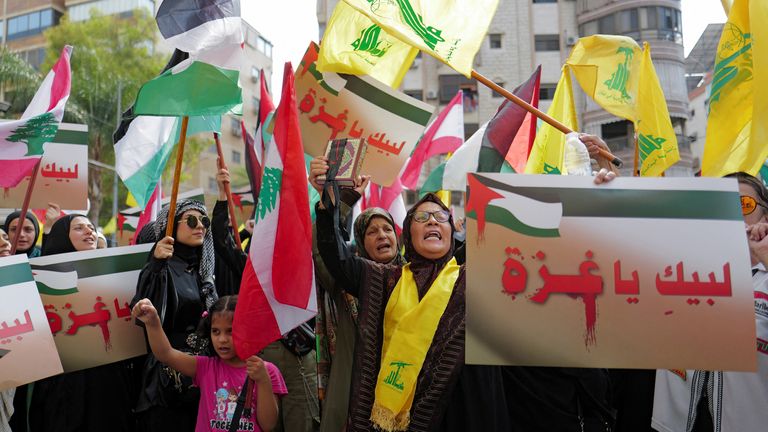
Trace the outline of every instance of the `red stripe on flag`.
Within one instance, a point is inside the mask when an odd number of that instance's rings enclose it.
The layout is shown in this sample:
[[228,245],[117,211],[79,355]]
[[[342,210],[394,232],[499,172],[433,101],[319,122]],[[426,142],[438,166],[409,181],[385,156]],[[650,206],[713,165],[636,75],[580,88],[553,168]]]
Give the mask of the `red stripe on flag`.
[[458,92],[445,108],[440,112],[437,118],[431,125],[424,135],[419,141],[405,168],[401,177],[402,184],[412,190],[416,188],[423,164],[426,160],[435,155],[442,154],[446,154],[455,151],[463,142],[463,137],[443,137],[433,140],[435,135],[442,125],[443,122],[453,107],[457,105],[462,106],[463,98],[463,91],[458,89]]
[[30,158],[11,160],[0,160],[0,166],[2,166],[2,170],[0,170],[0,187],[7,188],[14,187],[26,177],[30,175],[35,165],[40,160],[40,156],[34,158]]
[[284,81],[281,101],[277,111],[274,132],[274,139],[283,163],[283,170],[280,194],[279,218],[275,239],[276,243],[272,269],[272,279],[275,298],[281,303],[301,308],[307,308],[313,285],[312,234],[307,183],[307,176],[294,85],[294,74],[290,63],[286,63],[284,73]]
[[256,354],[269,344],[281,338],[279,327],[275,315],[257,278],[249,256],[244,270],[237,304],[235,309],[232,332],[236,351],[239,358],[246,359]]
[[71,84],[70,56],[72,48],[71,46],[65,46],[62,50],[60,58],[52,68],[55,75],[53,81],[51,90],[50,101],[47,111],[52,110],[58,103],[62,99],[69,96]]

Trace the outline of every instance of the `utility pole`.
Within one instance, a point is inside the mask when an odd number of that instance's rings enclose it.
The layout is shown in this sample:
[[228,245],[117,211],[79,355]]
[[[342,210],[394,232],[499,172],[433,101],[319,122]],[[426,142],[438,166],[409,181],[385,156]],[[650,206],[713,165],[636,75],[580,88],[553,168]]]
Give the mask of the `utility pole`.
[[[116,169],[114,170],[113,191],[113,203],[112,207],[114,220],[117,224],[118,216],[118,183],[119,179]],[[116,119],[116,130],[119,126],[121,121],[121,115],[122,111],[121,104],[122,86],[122,82],[118,80],[117,104]],[[117,246],[117,228],[113,233],[112,238],[113,246]],[[117,164],[117,162],[115,159],[115,168]]]

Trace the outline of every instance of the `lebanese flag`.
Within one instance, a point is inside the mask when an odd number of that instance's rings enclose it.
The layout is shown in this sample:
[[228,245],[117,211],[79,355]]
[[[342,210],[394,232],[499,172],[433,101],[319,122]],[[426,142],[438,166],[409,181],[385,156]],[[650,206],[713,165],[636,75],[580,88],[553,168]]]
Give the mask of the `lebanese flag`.
[[464,141],[463,93],[460,89],[455,96],[428,127],[424,135],[420,140],[404,169],[401,175],[401,181],[404,186],[412,190],[416,188],[424,161],[435,155],[451,153],[461,146]]
[[129,242],[132,245],[136,244],[136,240],[143,227],[148,223],[156,220],[162,206],[161,202],[162,194],[161,183],[159,180],[155,189],[150,197],[146,206],[139,217],[134,234]]
[[44,144],[53,140],[57,132],[64,113],[66,103],[70,94],[71,80],[70,58],[72,47],[67,45],[62,50],[59,60],[55,63],[19,120],[0,123],[0,164],[3,168],[0,172],[0,187],[5,188],[14,187],[33,170],[34,166],[42,158],[44,151]]
[[275,115],[274,132],[265,150],[264,173],[256,210],[253,237],[259,241],[252,242],[242,280],[239,297],[234,316],[233,336],[238,357],[245,359],[257,353],[270,343],[316,315],[317,311],[314,270],[312,256],[312,234],[305,162],[294,85],[294,76],[291,64],[286,62],[281,102]]
[[260,99],[259,106],[258,123],[255,137],[251,136],[247,131],[243,122],[241,121],[244,142],[245,146],[246,164],[246,169],[254,201],[254,208],[257,202],[261,187],[261,183],[263,171],[264,153],[265,144],[272,138],[266,128],[275,112],[275,108],[270,95],[266,87],[264,72],[260,70]]

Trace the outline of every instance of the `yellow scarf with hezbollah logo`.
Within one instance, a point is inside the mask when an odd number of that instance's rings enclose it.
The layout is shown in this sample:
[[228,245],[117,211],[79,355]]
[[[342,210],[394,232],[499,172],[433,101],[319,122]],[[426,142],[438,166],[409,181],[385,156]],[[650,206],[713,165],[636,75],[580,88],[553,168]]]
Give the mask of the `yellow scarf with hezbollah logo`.
[[377,428],[388,432],[406,430],[410,421],[410,411],[415,392],[416,382],[439,322],[446,308],[459,274],[460,267],[454,257],[446,264],[421,301],[419,301],[417,287],[409,264],[403,268],[401,277],[387,303],[384,320],[382,359],[375,390],[375,399],[370,419]]

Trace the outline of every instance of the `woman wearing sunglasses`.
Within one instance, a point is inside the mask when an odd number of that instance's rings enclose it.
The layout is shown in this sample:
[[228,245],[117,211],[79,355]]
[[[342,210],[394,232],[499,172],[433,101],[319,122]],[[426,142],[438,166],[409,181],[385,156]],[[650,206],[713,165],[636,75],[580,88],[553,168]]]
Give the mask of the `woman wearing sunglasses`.
[[[160,212],[154,227],[156,238],[160,239],[151,250],[148,260],[140,274],[133,303],[143,298],[149,298],[158,309],[163,328],[174,348],[189,352],[198,350],[189,336],[194,333],[201,316],[217,299],[214,283],[214,251],[209,218],[204,204],[194,200],[182,200],[177,203],[173,236],[165,236],[169,207],[164,207]],[[198,406],[199,392],[190,388],[191,383],[159,363],[150,353],[143,364],[141,389],[136,409],[141,429],[150,431],[185,430],[194,430]]]

